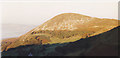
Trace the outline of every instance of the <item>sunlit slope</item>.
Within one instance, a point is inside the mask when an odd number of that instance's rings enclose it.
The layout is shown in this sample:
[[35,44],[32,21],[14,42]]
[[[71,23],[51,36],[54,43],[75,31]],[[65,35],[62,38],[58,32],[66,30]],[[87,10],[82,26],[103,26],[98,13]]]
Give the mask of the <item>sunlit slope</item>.
[[114,19],[104,19],[91,17],[79,14],[73,13],[63,13],[65,14],[61,14],[54,17],[43,24],[33,29],[27,33],[17,38],[19,39],[17,40],[9,45],[10,46],[7,46],[6,50],[10,48],[14,48],[22,45],[40,44],[47,44],[60,43],[71,42],[81,39],[79,38],[84,38],[96,35],[110,30],[118,26],[118,20]]

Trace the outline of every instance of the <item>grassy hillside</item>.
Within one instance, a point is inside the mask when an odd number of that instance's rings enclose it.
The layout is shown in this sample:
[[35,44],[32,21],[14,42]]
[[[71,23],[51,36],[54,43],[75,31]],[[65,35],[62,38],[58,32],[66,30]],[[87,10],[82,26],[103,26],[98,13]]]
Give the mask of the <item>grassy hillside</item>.
[[86,38],[100,34],[110,30],[118,26],[119,24],[118,25],[118,20],[113,19],[97,18],[87,16],[79,14],[73,13],[64,13],[59,15],[58,15],[49,20],[41,25],[39,25],[39,26],[24,34],[17,38],[17,40],[14,40],[16,41],[9,43],[11,44],[2,44],[2,49],[3,47],[2,51],[6,50],[4,51],[6,51],[11,48],[15,48],[20,46],[29,45],[35,44],[38,45],[48,44],[63,43],[73,42],[81,39],[82,38]]
[[111,30],[104,33],[102,33],[98,35],[90,37],[83,39],[78,40],[74,42],[65,43],[57,44],[52,44],[36,45],[22,46],[12,49],[7,50],[9,51],[4,51],[2,52],[2,56],[28,56],[31,52],[33,56],[117,56],[118,54],[118,34],[120,27],[120,26],[118,27],[117,27]]

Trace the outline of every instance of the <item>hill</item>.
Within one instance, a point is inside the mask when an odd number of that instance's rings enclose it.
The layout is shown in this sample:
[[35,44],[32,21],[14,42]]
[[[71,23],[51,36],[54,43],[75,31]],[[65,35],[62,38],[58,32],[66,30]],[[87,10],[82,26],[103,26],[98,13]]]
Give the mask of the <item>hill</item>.
[[14,48],[20,46],[28,45],[37,44],[35,45],[49,44],[60,43],[73,42],[78,40],[82,38],[85,38],[97,35],[104,32],[108,31],[118,26],[118,20],[112,19],[108,19],[102,18],[104,19],[98,18],[96,18],[83,15],[74,13],[63,13],[65,14],[61,14],[54,17],[43,24],[37,27],[17,38],[17,40],[9,44],[8,46],[4,47],[5,44],[2,45],[2,51],[6,50],[4,51],[6,51],[11,48]]

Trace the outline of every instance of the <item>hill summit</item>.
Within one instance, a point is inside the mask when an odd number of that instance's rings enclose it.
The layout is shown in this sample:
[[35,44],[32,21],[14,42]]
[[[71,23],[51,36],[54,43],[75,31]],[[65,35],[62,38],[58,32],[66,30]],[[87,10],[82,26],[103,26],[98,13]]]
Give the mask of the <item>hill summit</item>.
[[87,23],[93,19],[92,17],[82,15],[74,13],[63,13],[65,14],[61,14],[54,17],[50,20],[49,20],[43,24],[37,27],[35,30],[72,30],[77,29],[76,25],[80,25],[78,24],[83,25]]
[[113,22],[112,23],[112,24],[111,23],[111,21],[116,21],[118,21],[113,19],[109,20],[103,19],[102,20],[99,18],[92,17],[79,14],[73,13],[65,13],[58,15],[49,20],[43,24],[37,27],[37,29],[36,27],[34,31],[41,30],[72,30],[79,29],[81,26],[81,28],[91,26],[92,24],[92,27],[102,27],[97,25],[99,24],[110,25],[112,25],[113,25],[118,24]]

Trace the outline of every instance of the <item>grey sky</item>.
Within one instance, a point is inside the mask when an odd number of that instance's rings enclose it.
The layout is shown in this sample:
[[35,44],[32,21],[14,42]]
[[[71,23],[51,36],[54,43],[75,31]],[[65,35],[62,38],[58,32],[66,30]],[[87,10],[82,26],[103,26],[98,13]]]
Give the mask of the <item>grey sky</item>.
[[2,23],[7,23],[22,24],[28,24],[39,25],[50,19],[55,16],[62,13],[77,13],[90,16],[94,17],[105,18],[112,18],[117,19],[118,15],[117,12],[118,14],[118,6],[117,2],[109,2],[105,1],[107,2],[103,1],[98,2],[96,1],[85,1],[87,2],[83,1],[85,2],[79,1],[72,1],[74,2],[66,1],[67,2],[63,1],[59,2],[55,1],[52,2],[48,1],[46,2],[42,1],[40,2],[2,2],[2,15],[1,13],[2,17],[1,15],[2,19]]

